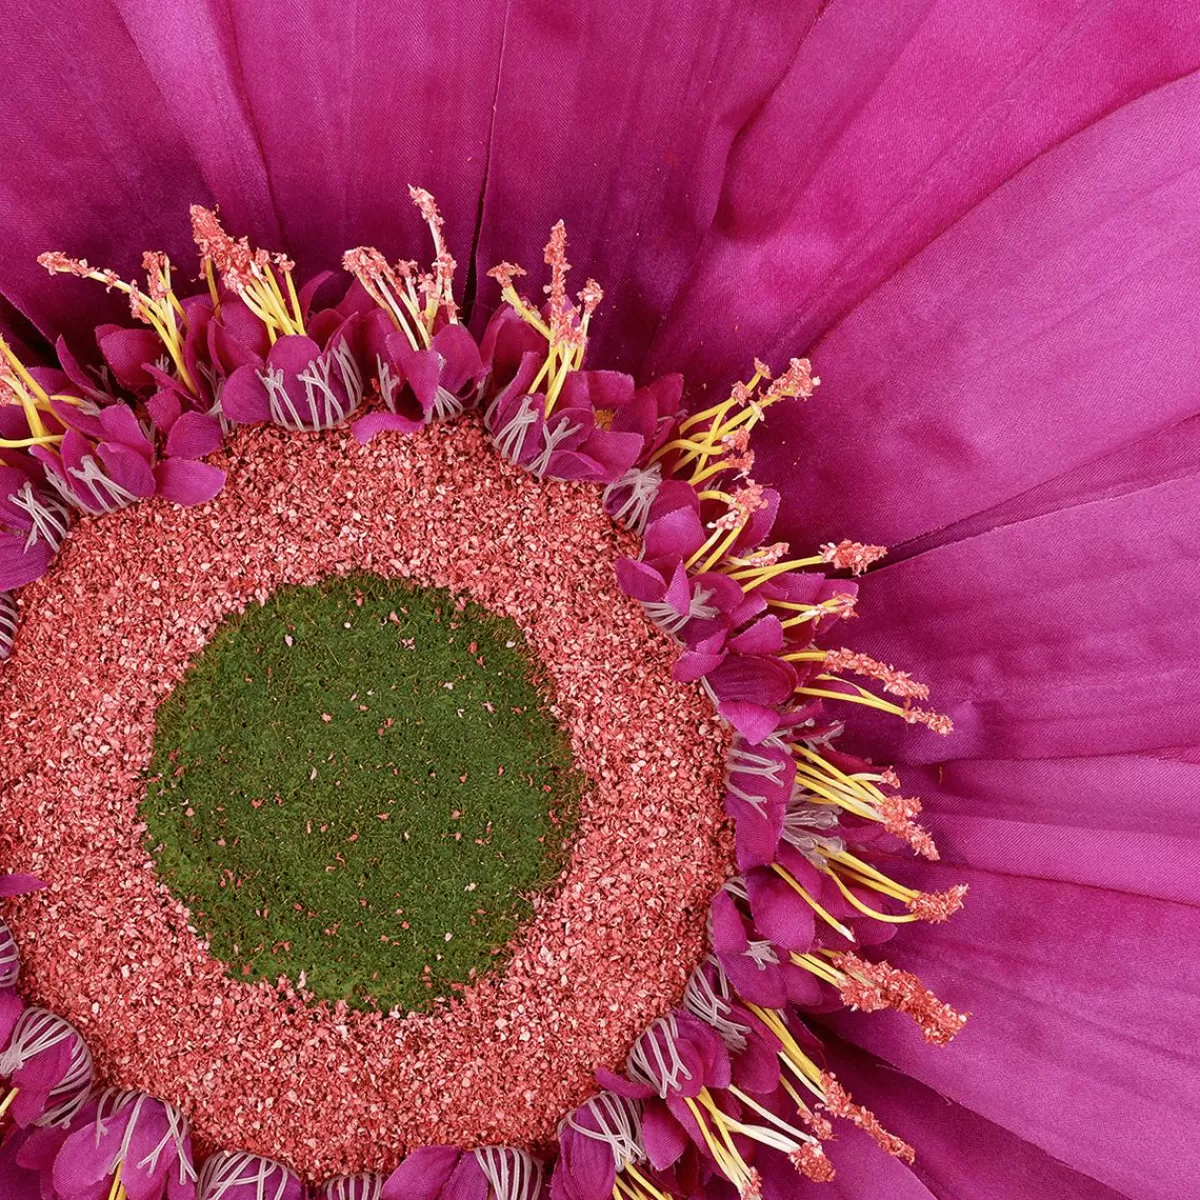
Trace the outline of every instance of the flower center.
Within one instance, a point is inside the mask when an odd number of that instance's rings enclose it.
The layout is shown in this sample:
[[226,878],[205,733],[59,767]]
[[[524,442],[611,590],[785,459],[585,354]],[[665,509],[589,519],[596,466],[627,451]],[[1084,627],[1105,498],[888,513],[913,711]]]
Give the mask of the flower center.
[[283,975],[317,998],[414,1011],[488,969],[531,908],[530,895],[558,878],[583,778],[573,769],[567,736],[547,716],[525,640],[515,625],[441,591],[357,575],[311,587],[289,587],[223,625],[158,713],[155,755],[142,811],[160,877],[190,907],[194,923],[235,976],[274,982]]

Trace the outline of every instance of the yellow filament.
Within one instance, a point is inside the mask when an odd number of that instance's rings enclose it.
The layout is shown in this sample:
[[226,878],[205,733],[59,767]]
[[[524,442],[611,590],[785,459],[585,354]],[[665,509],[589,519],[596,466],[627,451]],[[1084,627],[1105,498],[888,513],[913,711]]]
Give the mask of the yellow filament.
[[119,1168],[113,1179],[112,1187],[109,1194],[109,1200],[127,1200],[127,1193],[120,1179],[120,1171]]
[[762,1021],[782,1044],[781,1058],[793,1068],[799,1078],[819,1099],[824,1100],[824,1091],[820,1087],[821,1071],[799,1045],[775,1010],[766,1009],[749,1003],[747,1007]]
[[[718,1165],[730,1180],[742,1190],[742,1184],[750,1179],[751,1173],[735,1147],[728,1132],[720,1122],[715,1122],[717,1129],[721,1136],[721,1141],[715,1140],[710,1133],[702,1113],[693,1099],[684,1097],[685,1102],[695,1119],[700,1132]],[[708,1098],[707,1107],[716,1108]],[[702,1089],[700,1096],[705,1097],[706,1089]]]
[[0,1118],[2,1118],[20,1091],[18,1087],[12,1087],[8,1093],[0,1104]]
[[850,867],[854,872],[875,882],[881,891],[889,889],[885,894],[894,894],[896,898],[906,902],[915,899],[919,894],[916,890],[904,887],[856,856],[846,851],[838,851],[827,856]]
[[860,774],[851,775],[842,771],[819,754],[800,742],[789,743],[790,748],[798,752],[816,768],[824,771],[832,777],[850,786],[861,787],[880,799],[884,798],[882,793],[874,786],[874,782],[880,780],[883,776]]
[[647,1200],[646,1194],[634,1187],[627,1181],[622,1179],[620,1171],[615,1176],[612,1194],[615,1200]]
[[563,359],[556,371],[547,390],[545,414],[549,416],[553,409],[568,375],[572,369],[572,356],[568,353]]
[[214,316],[218,315],[220,310],[220,304],[218,287],[212,262],[209,258],[205,258],[203,266],[210,296],[212,300],[214,309]]
[[295,319],[296,325],[303,330],[303,318],[300,303],[293,279],[291,271],[285,271],[285,280],[288,296]]
[[511,284],[501,290],[504,298],[523,320],[531,325],[549,341],[551,340],[551,330],[538,313],[526,306],[517,293]]
[[[852,694],[825,689],[802,686],[795,688],[797,693],[814,697],[831,699],[860,704],[894,715],[904,717],[908,715],[908,710],[884,700],[858,685],[842,680],[845,686],[853,688],[857,694]],[[833,679],[829,676],[819,676],[818,679]]]
[[791,960],[795,965],[803,967],[818,977],[836,987],[840,988],[845,981],[845,975],[808,953],[800,954],[792,952],[790,956]]
[[792,887],[814,910],[824,920],[834,929],[852,942],[855,940],[851,931],[829,914],[795,879],[786,869],[776,863],[771,866],[788,885]]
[[45,392],[32,377],[4,339],[0,337],[0,353],[12,368],[16,376],[15,382],[24,385],[13,389],[24,411],[31,433],[35,438],[45,435],[46,428],[38,411],[38,399],[48,405],[49,399]]
[[633,1163],[628,1163],[624,1169],[639,1185],[646,1192],[656,1200],[668,1200],[665,1194],[650,1180],[645,1177]]
[[730,577],[742,583],[744,591],[750,591],[778,576],[794,570],[822,564],[824,560],[819,556],[812,556],[807,558],[789,560],[772,564],[768,566],[744,566],[728,572]]
[[[812,1119],[812,1111],[785,1076],[781,1076],[779,1081],[781,1086],[797,1106],[798,1112],[807,1118]],[[818,1087],[803,1078],[805,1084],[819,1100],[824,1100],[824,1094]]]
[[857,898],[835,872],[831,871],[827,873],[845,897],[856,909],[865,915],[877,920],[887,923],[897,924],[914,922],[918,918],[913,914],[897,915],[882,913],[865,904]]
[[60,434],[44,434],[40,436],[21,439],[0,439],[0,448],[13,449],[19,449],[42,445],[54,445],[61,442],[64,435]]

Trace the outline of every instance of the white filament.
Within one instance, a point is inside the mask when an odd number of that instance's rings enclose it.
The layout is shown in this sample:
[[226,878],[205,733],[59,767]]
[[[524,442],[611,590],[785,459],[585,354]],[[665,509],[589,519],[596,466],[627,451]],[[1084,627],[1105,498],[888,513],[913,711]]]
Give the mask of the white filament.
[[0,1076],[10,1077],[35,1057],[69,1039],[72,1041],[70,1063],[64,1076],[49,1093],[48,1101],[61,1100],[59,1105],[49,1105],[36,1124],[40,1126],[59,1126],[68,1124],[86,1103],[93,1074],[92,1055],[85,1042],[72,1025],[58,1015],[38,1007],[30,1007],[21,1014],[12,1033],[8,1049],[0,1057]]
[[9,503],[25,512],[30,517],[31,525],[24,547],[27,552],[40,538],[55,552],[59,549],[69,530],[68,510],[62,503],[52,498],[43,500],[35,490],[31,481],[26,481],[19,490],[8,497]]
[[611,514],[614,520],[639,536],[644,533],[652,505],[662,480],[662,472],[659,464],[655,463],[646,468],[631,467],[621,479],[608,485],[603,493],[602,500],[607,510],[611,498],[628,488],[629,494],[621,505]]
[[489,1146],[477,1149],[473,1152],[477,1162],[488,1181],[494,1200],[537,1200],[542,1187],[543,1177],[543,1165],[523,1150],[511,1147]]
[[677,1041],[679,1034],[676,1018],[673,1013],[656,1019],[636,1042],[627,1059],[627,1070],[630,1077],[636,1081],[655,1088],[663,1099],[684,1080],[693,1078],[678,1052]]
[[3,591],[0,595],[0,662],[8,658],[11,653],[18,625],[18,611],[16,603],[11,594]]
[[552,430],[546,422],[543,431],[544,445],[542,450],[529,466],[529,470],[538,478],[543,478],[549,467],[551,458],[560,443],[582,431],[582,425],[572,425],[569,418],[564,416]]
[[[100,1096],[95,1123],[95,1140],[98,1148],[105,1133],[107,1122],[120,1115],[124,1109],[132,1106],[121,1143],[111,1158],[107,1173],[112,1174],[127,1160],[131,1143],[144,1106],[152,1099],[143,1093],[108,1089]],[[153,1149],[134,1165],[138,1168],[154,1172],[163,1153],[170,1145],[174,1144],[180,1184],[196,1180],[196,1174],[184,1144],[188,1131],[187,1121],[177,1109],[163,1102],[157,1102],[161,1105],[167,1120],[167,1128],[163,1137]]]
[[289,1169],[277,1161],[244,1152],[221,1152],[207,1159],[199,1175],[197,1200],[219,1200],[236,1187],[255,1186],[254,1200],[282,1200],[287,1188],[293,1177]]
[[[560,1127],[564,1124],[584,1137],[603,1142],[609,1146],[617,1172],[630,1164],[642,1161],[646,1157],[642,1142],[640,1108],[634,1100],[609,1092],[603,1092],[587,1101],[567,1117]],[[596,1130],[579,1123],[578,1114],[585,1111],[590,1114],[596,1125]]]
[[[711,955],[693,970],[686,986],[683,999],[683,1007],[716,1030],[729,1051],[740,1052],[745,1049],[750,1027],[732,1020],[731,994],[727,977],[716,958]],[[709,969],[717,980],[715,989],[709,977]]]
[[343,1176],[327,1181],[322,1190],[322,1200],[380,1200],[383,1184],[383,1177],[373,1172],[367,1172],[356,1175]]

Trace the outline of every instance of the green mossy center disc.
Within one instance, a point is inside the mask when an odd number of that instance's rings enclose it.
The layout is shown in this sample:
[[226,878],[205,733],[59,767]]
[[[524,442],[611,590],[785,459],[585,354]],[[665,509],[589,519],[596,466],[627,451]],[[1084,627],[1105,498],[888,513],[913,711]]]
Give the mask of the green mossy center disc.
[[550,718],[536,663],[516,625],[443,592],[361,575],[280,590],[265,604],[226,621],[158,712],[155,752],[142,809],[160,878],[190,907],[194,924],[235,977],[273,982],[284,976],[320,998],[389,1009],[420,1010],[496,964],[515,929],[530,913],[530,896],[554,881],[561,871],[583,781],[573,767],[567,735]]

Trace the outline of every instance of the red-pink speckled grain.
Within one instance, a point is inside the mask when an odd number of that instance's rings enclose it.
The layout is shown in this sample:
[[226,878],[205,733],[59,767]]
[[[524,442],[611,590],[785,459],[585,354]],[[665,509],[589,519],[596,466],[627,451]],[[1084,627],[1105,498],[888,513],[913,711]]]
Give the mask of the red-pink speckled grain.
[[[538,483],[500,461],[474,426],[462,425],[358,446],[344,435],[299,436],[263,431],[239,435],[228,453],[229,485],[213,505],[185,511],[154,501],[79,526],[49,576],[22,593],[24,623],[15,655],[0,673],[0,862],[44,876],[52,887],[9,907],[25,963],[25,993],[77,1022],[93,1047],[104,1079],[147,1089],[184,1108],[203,1145],[238,1146],[286,1158],[311,1176],[392,1164],[407,1147],[430,1142],[545,1144],[563,1112],[589,1094],[596,1065],[617,1066],[640,1029],[678,998],[687,973],[703,953],[706,903],[729,868],[731,850],[719,803],[725,737],[700,693],[670,680],[671,649],[615,587],[611,562],[631,545],[603,516],[594,487]],[[358,567],[455,589],[516,620],[547,667],[578,764],[592,779],[566,875],[518,935],[510,963],[431,1014],[390,1016],[306,1003],[289,990],[234,981],[188,925],[188,911],[157,881],[138,820],[139,776],[150,758],[155,710],[224,615],[289,584]]]

